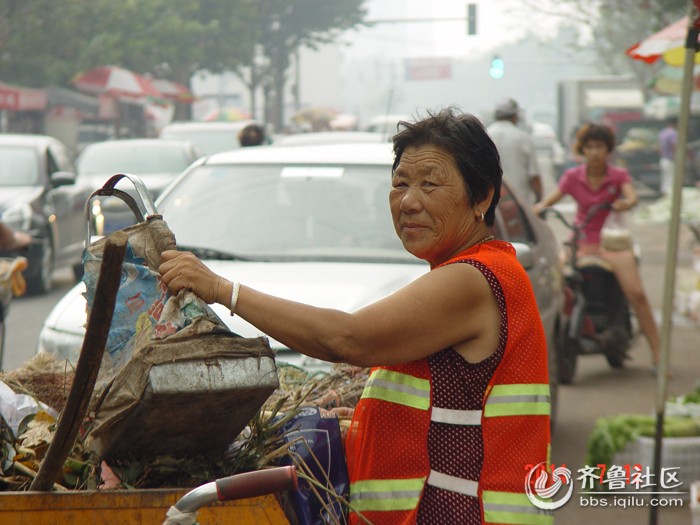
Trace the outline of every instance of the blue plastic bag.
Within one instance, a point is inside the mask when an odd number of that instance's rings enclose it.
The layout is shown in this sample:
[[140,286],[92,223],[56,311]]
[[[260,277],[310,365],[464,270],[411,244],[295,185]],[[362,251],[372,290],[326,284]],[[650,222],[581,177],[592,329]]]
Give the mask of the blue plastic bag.
[[347,500],[349,489],[349,482],[344,451],[338,419],[334,414],[322,414],[318,407],[303,407],[299,414],[282,427],[281,431],[289,448],[289,454],[285,456],[282,465],[299,465],[302,461],[320,484],[326,486],[326,491],[315,486],[314,490],[320,495],[321,501],[306,480],[299,478],[299,489],[290,496],[299,525],[322,525],[330,523],[347,523],[345,508],[334,494]]

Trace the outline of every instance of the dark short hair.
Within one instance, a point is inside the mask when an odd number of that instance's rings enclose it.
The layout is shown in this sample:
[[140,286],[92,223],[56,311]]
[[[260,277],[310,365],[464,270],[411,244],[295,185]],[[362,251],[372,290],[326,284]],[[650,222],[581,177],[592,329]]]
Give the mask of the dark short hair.
[[246,126],[239,132],[238,137],[239,142],[242,147],[261,145],[264,141],[265,137],[265,132],[263,127],[258,124],[250,124]]
[[596,140],[601,141],[606,145],[608,152],[612,152],[616,145],[615,133],[611,127],[605,124],[593,123],[586,123],[579,128],[576,134],[576,139],[574,145],[574,149],[578,154],[583,154],[583,149],[588,142]]
[[447,107],[435,113],[428,111],[428,116],[415,122],[400,121],[398,127],[399,131],[393,138],[393,149],[395,156],[392,173],[397,169],[404,151],[409,147],[436,146],[452,156],[464,181],[467,197],[471,206],[487,198],[489,189],[494,188],[493,198],[484,218],[487,225],[492,226],[495,220],[495,209],[500,197],[502,172],[498,150],[479,119],[473,115],[461,111],[453,107]]

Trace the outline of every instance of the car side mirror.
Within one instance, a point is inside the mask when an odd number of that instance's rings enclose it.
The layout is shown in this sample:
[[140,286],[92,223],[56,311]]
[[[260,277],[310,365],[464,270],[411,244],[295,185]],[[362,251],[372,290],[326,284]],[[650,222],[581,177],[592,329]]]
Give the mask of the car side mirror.
[[55,187],[75,184],[76,180],[76,174],[66,171],[57,171],[50,176],[50,180],[51,184]]
[[512,245],[516,251],[516,256],[519,261],[526,271],[534,267],[535,263],[535,257],[531,248],[528,244],[516,242],[513,242]]

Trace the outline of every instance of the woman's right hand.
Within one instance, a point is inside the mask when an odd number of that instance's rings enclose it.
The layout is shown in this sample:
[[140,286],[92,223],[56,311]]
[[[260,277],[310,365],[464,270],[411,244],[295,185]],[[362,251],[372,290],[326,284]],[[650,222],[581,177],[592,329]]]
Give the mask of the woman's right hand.
[[19,250],[27,247],[32,243],[32,238],[29,234],[19,231],[15,231],[5,225],[0,223],[0,249],[11,251]]
[[216,302],[227,305],[231,294],[232,286],[230,282],[214,273],[192,253],[174,250],[167,250],[161,253],[161,264],[159,268],[161,279],[172,293],[176,294],[183,289],[189,289],[204,301],[210,304]]

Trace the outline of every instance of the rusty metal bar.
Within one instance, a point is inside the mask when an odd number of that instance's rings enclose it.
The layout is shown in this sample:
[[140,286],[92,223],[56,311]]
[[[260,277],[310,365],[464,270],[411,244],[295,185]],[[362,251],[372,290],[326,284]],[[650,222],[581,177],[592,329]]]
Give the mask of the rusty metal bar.
[[86,331],[77,364],[74,378],[65,407],[59,419],[56,431],[37,474],[30,487],[30,491],[45,491],[50,490],[61,471],[64,462],[74,445],[76,437],[87,411],[99,370],[107,340],[115,307],[117,293],[120,283],[122,265],[126,251],[127,233],[118,231],[109,236],[106,243],[97,284],[94,303],[89,315]]

